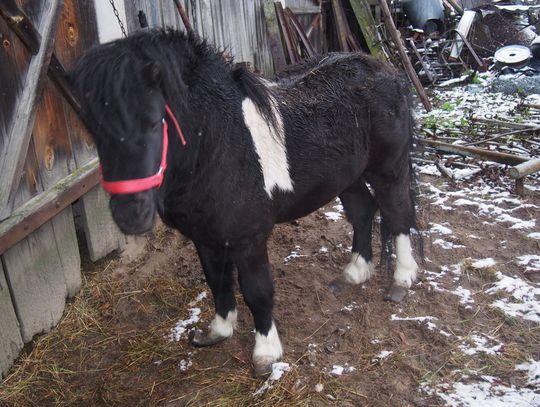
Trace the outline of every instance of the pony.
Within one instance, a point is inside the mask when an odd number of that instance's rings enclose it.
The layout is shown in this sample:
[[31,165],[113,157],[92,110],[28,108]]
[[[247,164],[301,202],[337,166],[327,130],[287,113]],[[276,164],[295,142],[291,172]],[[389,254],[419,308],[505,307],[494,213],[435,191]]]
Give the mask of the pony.
[[232,336],[237,318],[234,290],[234,272],[236,268],[241,293],[254,318],[255,342],[252,357],[255,375],[265,375],[282,356],[283,349],[272,314],[274,288],[267,250],[267,241],[275,224],[303,217],[339,196],[354,230],[351,260],[335,282],[334,287],[362,284],[374,273],[371,239],[374,214],[379,209],[389,233],[395,242],[396,264],[389,296],[391,300],[401,301],[415,280],[418,268],[413,255],[410,234],[416,223],[410,154],[413,133],[410,94],[406,81],[396,69],[362,53],[333,53],[308,59],[270,82],[223,58],[223,54],[195,35],[171,30],[151,30],[93,48],[81,57],[70,74],[70,80],[88,118],[101,165],[103,188],[110,193],[110,208],[114,221],[125,234],[139,234],[151,230],[157,213],[165,224],[178,230],[193,241],[215,303],[215,315],[207,329],[193,331],[189,339],[194,346],[213,345]]

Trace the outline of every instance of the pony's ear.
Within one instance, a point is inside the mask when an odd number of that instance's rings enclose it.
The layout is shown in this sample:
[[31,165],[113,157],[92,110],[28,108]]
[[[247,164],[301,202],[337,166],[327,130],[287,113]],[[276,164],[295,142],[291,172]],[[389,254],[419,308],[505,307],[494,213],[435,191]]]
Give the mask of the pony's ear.
[[152,61],[145,66],[143,70],[144,79],[146,80],[149,85],[157,86],[159,87],[161,85],[162,79],[161,67],[158,62]]

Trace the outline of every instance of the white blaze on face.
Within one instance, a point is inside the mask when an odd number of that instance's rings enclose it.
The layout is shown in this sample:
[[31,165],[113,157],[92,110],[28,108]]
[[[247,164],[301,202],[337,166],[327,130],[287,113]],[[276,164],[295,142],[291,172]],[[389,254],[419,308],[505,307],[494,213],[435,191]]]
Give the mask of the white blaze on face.
[[407,288],[410,288],[413,282],[415,281],[418,268],[417,264],[413,257],[411,244],[409,235],[401,234],[396,237],[396,270],[394,274],[394,283],[399,286]]
[[266,121],[250,98],[245,98],[242,103],[243,114],[245,123],[251,134],[262,171],[264,180],[264,188],[270,198],[272,198],[272,191],[277,188],[283,191],[293,191],[293,186],[289,171],[282,118],[275,100],[271,100],[272,108],[276,123],[276,128]]

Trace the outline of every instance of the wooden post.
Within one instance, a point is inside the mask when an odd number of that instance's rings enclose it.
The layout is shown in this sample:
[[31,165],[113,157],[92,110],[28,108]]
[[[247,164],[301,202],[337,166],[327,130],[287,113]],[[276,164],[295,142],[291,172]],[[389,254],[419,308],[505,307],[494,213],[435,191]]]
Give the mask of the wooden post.
[[522,178],[535,172],[540,171],[540,158],[536,158],[522,163],[515,166],[509,169],[509,174],[512,178],[517,179]]
[[385,0],[379,0],[384,20],[390,34],[397,48],[406,72],[417,91],[420,98],[427,112],[432,111],[432,106],[425,92],[415,71],[402,43],[400,34],[395,25],[388,6]]
[[58,20],[62,6],[62,0],[52,0],[50,9],[47,15],[43,17],[43,25],[44,31],[40,48],[38,52],[32,59],[28,71],[24,89],[17,104],[13,124],[9,136],[4,145],[0,159],[0,174],[2,174],[2,181],[0,185],[0,220],[5,218],[10,214],[20,180],[32,132],[36,110],[37,101],[42,93],[46,75],[54,46],[54,41],[58,27]]

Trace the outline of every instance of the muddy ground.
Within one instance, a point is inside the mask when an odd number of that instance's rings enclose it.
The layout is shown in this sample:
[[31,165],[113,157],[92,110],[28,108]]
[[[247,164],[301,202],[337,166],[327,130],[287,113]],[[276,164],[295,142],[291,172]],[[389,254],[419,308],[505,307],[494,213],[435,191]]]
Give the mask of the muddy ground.
[[[39,338],[25,352],[0,388],[1,406],[218,406],[279,405],[400,406],[475,405],[452,397],[466,386],[487,390],[484,395],[470,397],[516,406],[533,405],[540,400],[539,387],[525,370],[516,370],[517,364],[540,360],[540,333],[534,301],[528,319],[510,315],[493,305],[498,298],[522,304],[505,291],[489,291],[503,275],[516,277],[537,294],[539,270],[534,260],[521,265],[518,256],[540,254],[540,191],[538,179],[530,182],[525,200],[508,193],[512,186],[494,180],[493,174],[484,172],[454,183],[436,175],[421,175],[418,221],[423,228],[425,262],[420,265],[422,273],[404,303],[396,304],[383,300],[391,277],[382,267],[369,282],[334,295],[328,285],[342,270],[350,258],[351,228],[335,202],[305,218],[275,227],[269,248],[276,286],[275,316],[285,350],[284,360],[290,367],[279,380],[266,382],[251,376],[250,356],[254,340],[251,316],[238,293],[239,327],[232,338],[211,348],[195,349],[188,344],[185,331],[177,341],[171,338],[171,330],[182,320],[186,329],[205,326],[213,317],[213,306],[193,245],[180,235],[160,225],[148,239],[145,255],[128,264],[115,254],[95,265],[85,261],[85,287],[68,305],[62,323],[50,333]],[[484,210],[478,202],[490,203],[513,216],[513,222],[496,210]],[[512,228],[517,219],[526,222],[524,228]],[[375,235],[376,257],[379,246]]]

